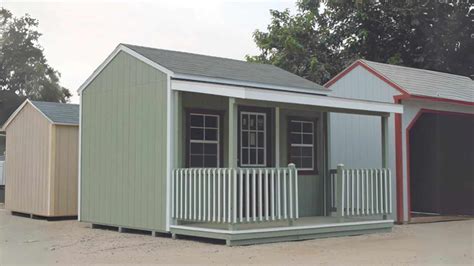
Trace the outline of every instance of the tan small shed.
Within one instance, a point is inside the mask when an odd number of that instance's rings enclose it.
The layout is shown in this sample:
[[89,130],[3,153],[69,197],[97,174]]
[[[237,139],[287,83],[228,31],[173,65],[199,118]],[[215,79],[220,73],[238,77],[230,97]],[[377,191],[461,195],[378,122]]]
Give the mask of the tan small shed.
[[4,125],[3,129],[6,133],[5,189],[5,208],[11,211],[47,217],[77,216],[78,153],[79,115],[79,105],[47,102],[42,102],[26,100],[11,116]]

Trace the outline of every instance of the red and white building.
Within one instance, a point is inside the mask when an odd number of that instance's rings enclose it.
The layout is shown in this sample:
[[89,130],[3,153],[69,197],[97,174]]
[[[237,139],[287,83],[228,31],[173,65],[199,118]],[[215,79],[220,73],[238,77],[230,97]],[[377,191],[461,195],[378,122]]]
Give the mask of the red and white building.
[[[403,114],[396,114],[389,119],[390,157],[388,166],[396,172],[395,185],[398,191],[392,198],[397,204],[397,222],[409,222],[413,215],[474,215],[474,117],[474,81],[467,77],[432,71],[373,62],[365,60],[358,60],[324,85],[332,91],[332,96],[395,103],[403,105]],[[343,162],[349,167],[363,168],[381,164],[380,137],[380,125],[379,118],[348,114],[330,114],[329,123],[329,147],[330,167],[334,168],[338,162]]]

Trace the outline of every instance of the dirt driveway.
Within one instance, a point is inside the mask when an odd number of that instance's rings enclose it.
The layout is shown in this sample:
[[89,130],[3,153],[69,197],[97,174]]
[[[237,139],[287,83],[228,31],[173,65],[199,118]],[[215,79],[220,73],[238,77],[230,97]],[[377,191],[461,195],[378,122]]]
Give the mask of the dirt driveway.
[[292,263],[321,264],[437,264],[452,264],[457,263],[473,265],[474,220],[401,226],[395,226],[393,233],[302,241],[241,247],[228,247],[224,245],[188,240],[174,240],[164,237],[155,237],[134,234],[120,233],[98,229],[91,229],[89,224],[72,221],[56,221],[50,222],[14,216],[0,208],[0,265],[15,263],[67,263],[190,263],[207,264],[211,263],[228,264],[234,263],[259,264],[265,263],[286,264]]

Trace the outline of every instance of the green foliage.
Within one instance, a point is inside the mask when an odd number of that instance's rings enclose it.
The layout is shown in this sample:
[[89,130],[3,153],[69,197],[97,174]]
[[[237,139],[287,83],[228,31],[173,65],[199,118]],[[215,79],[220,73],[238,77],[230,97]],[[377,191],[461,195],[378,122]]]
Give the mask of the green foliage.
[[280,11],[271,10],[272,20],[265,31],[255,31],[254,40],[260,50],[260,54],[255,56],[247,56],[247,60],[274,64],[301,76],[321,84],[327,81],[351,62],[359,58],[380,62],[433,70],[469,76],[474,75],[474,44],[472,22],[474,11],[470,11],[469,1],[449,1],[445,3],[430,0],[420,1],[375,1],[361,0],[357,1],[339,0],[334,1],[298,0],[296,14],[292,15],[288,10]]
[[[60,73],[48,65],[43,53],[43,49],[39,44],[38,40],[41,35],[37,30],[38,21],[28,15],[18,18],[13,17],[11,12],[1,7],[0,12],[0,91],[7,91],[12,92],[20,98],[29,98],[33,100],[37,100],[61,102],[66,102],[71,96],[70,92],[65,88],[59,85],[59,81]],[[1,102],[6,101],[6,98],[2,97]]]

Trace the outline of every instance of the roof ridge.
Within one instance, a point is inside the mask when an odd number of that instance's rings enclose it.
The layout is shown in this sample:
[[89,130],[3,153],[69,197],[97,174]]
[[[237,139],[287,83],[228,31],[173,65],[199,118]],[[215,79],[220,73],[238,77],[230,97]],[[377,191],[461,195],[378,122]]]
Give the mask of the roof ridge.
[[79,106],[79,104],[71,103],[66,103],[56,102],[46,101],[30,100],[30,102],[35,103],[46,103],[51,104],[66,105],[73,106],[71,105],[78,106]]
[[241,63],[259,65],[275,67],[280,69],[280,68],[272,64],[250,62],[243,60],[225,57],[212,55],[194,53],[190,52],[173,50],[166,49],[153,47],[147,46],[138,45],[126,43],[119,43],[128,47],[131,46],[148,49],[163,51],[176,53],[200,56],[210,57],[214,58],[227,60],[232,61],[236,61]]
[[472,79],[466,76],[462,75],[444,72],[426,69],[412,67],[400,65],[391,64],[387,63],[378,62],[365,59],[359,59],[360,61],[365,62],[378,64],[392,66],[390,67],[395,67],[409,69],[416,71],[419,71],[424,72],[430,74],[440,74],[454,76],[461,77],[472,81]]

